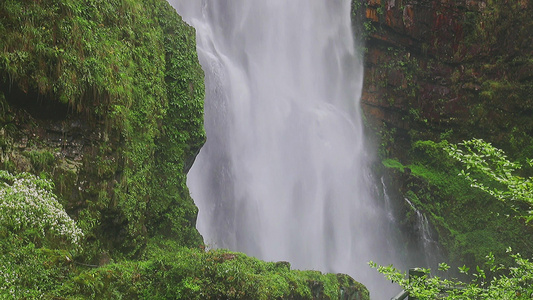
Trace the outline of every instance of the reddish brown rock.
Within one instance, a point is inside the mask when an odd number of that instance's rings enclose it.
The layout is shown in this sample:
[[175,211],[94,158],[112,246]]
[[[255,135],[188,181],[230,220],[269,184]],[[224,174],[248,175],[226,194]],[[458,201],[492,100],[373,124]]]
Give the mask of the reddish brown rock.
[[[415,132],[424,132],[425,137],[438,137],[440,133],[453,129],[452,139],[459,139],[476,137],[490,139],[497,137],[503,142],[516,127],[533,136],[533,34],[533,23],[530,17],[533,11],[529,1],[449,0],[365,0],[362,14],[367,29],[365,61],[365,75],[362,100],[363,110],[370,125],[380,129],[384,123],[389,128],[396,128],[398,135]],[[397,145],[404,148],[410,145]]]

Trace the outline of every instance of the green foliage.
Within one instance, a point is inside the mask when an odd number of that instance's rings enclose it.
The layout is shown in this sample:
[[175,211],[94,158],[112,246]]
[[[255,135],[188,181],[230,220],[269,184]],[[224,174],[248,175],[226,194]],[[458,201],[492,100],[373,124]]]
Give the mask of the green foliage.
[[390,159],[386,159],[382,161],[382,164],[387,168],[397,169],[401,171],[402,172],[404,172],[404,168],[405,168],[398,160]]
[[57,294],[52,292],[63,284],[67,285],[65,281],[69,276],[73,269],[71,258],[72,254],[66,250],[56,249],[38,248],[32,243],[11,232],[2,231],[0,242],[0,299],[56,299]]
[[29,152],[24,152],[22,153],[30,159],[30,161],[36,172],[41,172],[47,170],[54,164],[55,160],[55,158],[53,154],[47,151],[27,151]]
[[66,242],[76,245],[83,234],[72,219],[68,216],[52,192],[53,186],[52,182],[48,180],[39,178],[27,173],[23,173],[16,176],[4,171],[0,171],[0,221],[0,230],[5,231],[14,232],[18,234],[22,237],[30,240],[34,243],[43,243],[50,244],[50,240],[57,242]]
[[[530,231],[523,221],[512,217],[517,214],[506,204],[495,199],[481,190],[472,187],[470,182],[463,176],[458,176],[464,166],[451,157],[444,149],[451,145],[447,142],[419,141],[414,143],[409,155],[413,162],[408,165],[403,165],[399,161],[390,159],[383,161],[384,166],[406,174],[405,169],[409,170],[409,178],[402,188],[402,194],[424,212],[434,226],[439,236],[439,243],[449,255],[452,261],[466,264],[470,266],[482,263],[487,252],[492,252],[500,259],[510,259],[504,255],[506,247],[511,246],[522,253],[531,254],[532,240],[523,237],[531,235]],[[509,264],[511,261],[502,261],[501,263]]]
[[0,171],[0,298],[7,299],[41,298],[56,287],[69,273],[72,254],[79,250],[79,242],[83,236],[82,232],[63,209],[52,192],[53,186],[51,181],[37,177],[27,173],[13,175],[5,171]]
[[391,152],[391,150],[395,142],[394,137],[396,133],[396,129],[395,128],[389,129],[385,123],[383,123],[383,127],[379,132],[380,143],[379,150],[379,156],[384,159],[390,156]]
[[[13,299],[31,298],[54,299],[263,299],[295,298],[300,299],[331,299],[340,298],[341,293],[356,293],[363,299],[368,299],[368,291],[361,285],[343,276],[312,271],[293,271],[288,263],[264,262],[242,254],[223,250],[205,251],[199,248],[185,248],[180,241],[172,241],[166,238],[152,240],[141,260],[124,260],[101,266],[85,264],[77,261],[85,258],[76,253],[69,243],[76,243],[81,236],[81,232],[61,208],[51,191],[53,187],[51,182],[25,173],[16,176],[0,170],[1,187],[0,192],[0,278],[0,298]],[[81,214],[84,220],[88,219]]]
[[[115,101],[119,100],[120,105],[130,106],[134,97],[146,96],[146,100],[153,101],[152,96],[165,93],[161,86],[161,78],[154,77],[152,81],[144,81],[147,75],[160,73],[165,63],[160,51],[151,51],[160,47],[161,43],[156,36],[161,35],[150,16],[156,1],[139,2],[122,0],[104,1],[32,1],[22,1],[7,0],[0,3],[0,15],[2,19],[0,30],[3,36],[0,54],[0,67],[3,79],[16,84],[24,91],[35,90],[42,94],[66,103],[78,111],[87,111],[91,106],[106,99]],[[140,85],[141,80],[146,83]]]
[[[453,279],[448,279],[437,276],[430,276],[430,269],[421,269],[423,274],[419,277],[410,277],[391,266],[380,266],[370,261],[371,267],[375,268],[388,279],[400,285],[405,291],[409,292],[409,297],[414,297],[418,299],[462,299],[466,300],[471,299],[517,299],[531,299],[533,296],[533,262],[524,258],[519,254],[511,254],[510,256],[514,261],[513,266],[507,267],[495,263],[494,255],[491,252],[486,258],[485,267],[477,267],[472,274],[472,281],[468,282],[463,282]],[[446,272],[450,267],[444,263],[439,264],[439,271]],[[458,268],[460,273],[469,274],[470,268],[463,266]]]
[[[509,161],[503,151],[480,139],[474,139],[454,145],[450,145],[444,148],[450,156],[464,164],[466,171],[462,169],[460,175],[465,177],[471,184],[471,186],[479,189],[502,201],[510,202],[512,208],[519,211],[525,206],[528,222],[533,219],[533,183],[532,178],[524,178],[514,174],[521,168],[520,164]],[[484,183],[488,180],[492,181],[492,184]],[[533,164],[533,160],[529,160],[529,165]],[[516,202],[523,207],[517,206]]]
[[127,261],[111,264],[91,270],[84,271],[72,278],[66,286],[74,286],[65,293],[71,297],[134,299],[278,299],[282,298],[297,299],[315,299],[319,298],[336,299],[340,297],[341,289],[346,290],[352,289],[361,295],[361,299],[368,299],[368,293],[365,288],[353,281],[347,281],[344,277],[331,274],[324,275],[315,271],[291,271],[289,263],[264,262],[242,254],[223,250],[204,251],[200,249],[184,248],[173,242],[161,242],[149,244],[144,261]]
[[[60,192],[65,193],[70,206],[82,204],[77,210],[82,212],[79,217],[81,223],[92,232],[86,233],[99,239],[112,239],[105,242],[111,250],[130,255],[139,255],[150,235],[163,233],[178,239],[185,245],[201,245],[201,237],[194,227],[197,211],[187,189],[185,174],[205,140],[203,125],[203,102],[204,94],[203,73],[197,59],[194,29],[184,23],[167,1],[161,0],[65,0],[22,1],[8,0],[0,2],[0,85],[14,86],[25,93],[37,94],[47,101],[67,103],[71,110],[82,113],[93,125],[95,119],[102,121],[104,127],[97,131],[104,136],[94,150],[85,154],[83,165],[75,170],[80,176],[53,166],[58,162],[48,149],[36,149],[23,153],[31,162],[36,173],[46,171],[53,173]],[[71,185],[76,178],[87,183],[83,190],[75,191]],[[4,98],[14,97],[1,91],[1,105],[8,105]],[[4,168],[15,169],[12,162]],[[110,228],[118,234],[112,238]]]
[[[201,238],[194,228],[197,212],[196,208],[186,186],[186,173],[191,166],[198,151],[205,141],[205,133],[203,129],[203,103],[204,93],[203,72],[197,62],[194,32],[192,28],[172,17],[169,10],[161,9],[160,14],[161,25],[166,35],[165,42],[166,60],[165,79],[167,86],[167,93],[169,101],[166,115],[162,121],[162,130],[165,134],[160,136],[156,141],[155,159],[158,167],[154,179],[153,198],[158,200],[148,203],[148,210],[154,231],[172,236],[179,239],[184,245],[197,246],[203,243]],[[165,217],[156,219],[157,214]]]

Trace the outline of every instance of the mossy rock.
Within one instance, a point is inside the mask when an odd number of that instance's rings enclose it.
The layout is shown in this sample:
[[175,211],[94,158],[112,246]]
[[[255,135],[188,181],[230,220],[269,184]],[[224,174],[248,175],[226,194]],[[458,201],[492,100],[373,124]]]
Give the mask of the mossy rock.
[[[0,43],[0,103],[3,107],[2,130],[11,125],[12,152],[4,163],[4,167],[20,171],[44,172],[56,180],[56,187],[73,217],[93,216],[79,222],[100,224],[91,235],[103,240],[109,251],[121,255],[140,255],[149,236],[162,233],[179,240],[185,245],[199,245],[203,241],[195,228],[197,210],[186,187],[186,174],[205,139],[203,124],[203,104],[204,92],[203,73],[197,58],[194,29],[186,24],[166,0],[60,1],[48,0],[24,3],[12,0],[0,2],[0,34],[4,37]],[[123,238],[116,239],[104,233],[105,228],[117,227]],[[94,220],[96,213],[79,215],[80,210],[106,210],[99,220]],[[56,158],[56,147],[61,148]]]

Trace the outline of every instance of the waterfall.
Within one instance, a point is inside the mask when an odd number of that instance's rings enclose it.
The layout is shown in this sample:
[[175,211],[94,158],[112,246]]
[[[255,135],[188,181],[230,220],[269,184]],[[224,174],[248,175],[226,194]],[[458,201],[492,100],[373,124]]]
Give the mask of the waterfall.
[[391,196],[390,197],[383,175],[380,179],[381,186],[383,191],[384,206],[387,218],[390,224],[391,224],[395,225],[397,222],[396,218],[394,214],[394,205],[393,207]]
[[427,216],[417,209],[414,205],[408,198],[404,198],[404,200],[415,213],[416,215],[416,223],[414,227],[415,233],[418,238],[419,246],[416,247],[420,253],[423,258],[423,261],[418,260],[419,264],[418,266],[423,267],[430,268],[433,270],[437,270],[436,266],[439,261],[438,260],[442,258],[442,255],[435,234],[431,228]]
[[346,273],[368,286],[374,299],[385,299],[397,293],[396,287],[367,265],[370,260],[383,264],[397,263],[387,239],[388,216],[376,202],[369,188],[373,183],[368,174],[368,152],[365,145],[359,102],[362,87],[363,69],[361,57],[356,50],[351,25],[350,0],[169,0],[179,13],[197,30],[197,47],[206,78],[205,125],[207,140],[188,175],[188,186],[199,209],[198,228],[208,245],[240,251],[270,261],[288,261],[296,268]]

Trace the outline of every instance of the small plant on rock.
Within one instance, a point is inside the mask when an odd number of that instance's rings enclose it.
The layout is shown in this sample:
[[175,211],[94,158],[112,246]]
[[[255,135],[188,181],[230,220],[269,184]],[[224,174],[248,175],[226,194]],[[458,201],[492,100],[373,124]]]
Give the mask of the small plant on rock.
[[66,242],[76,246],[83,234],[76,224],[74,220],[70,218],[52,192],[53,184],[50,180],[40,178],[28,173],[22,173],[18,175],[13,175],[3,169],[0,173],[0,228],[3,232],[8,231],[20,234],[25,237],[30,239],[34,242],[42,242],[45,240],[50,240]]

